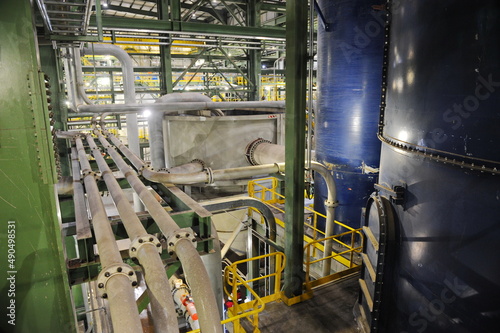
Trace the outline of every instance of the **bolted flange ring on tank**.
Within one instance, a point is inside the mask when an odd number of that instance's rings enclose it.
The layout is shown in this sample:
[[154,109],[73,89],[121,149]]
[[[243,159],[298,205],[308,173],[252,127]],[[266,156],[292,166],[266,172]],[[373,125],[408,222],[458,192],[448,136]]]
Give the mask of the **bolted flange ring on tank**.
[[97,278],[98,294],[103,298],[107,298],[107,282],[113,277],[117,275],[122,275],[126,276],[129,280],[132,286],[134,287],[138,285],[137,278],[136,274],[132,267],[126,264],[122,263],[113,264],[108,266],[100,272]]
[[249,164],[254,165],[258,165],[257,161],[255,160],[254,155],[255,150],[259,145],[263,143],[267,143],[271,144],[272,142],[268,140],[262,138],[258,138],[247,145],[245,149],[245,156]]
[[129,249],[129,254],[131,258],[136,258],[140,248],[146,244],[150,244],[156,247],[158,252],[161,254],[162,252],[162,246],[160,242],[155,236],[151,235],[147,234],[149,235],[140,236],[135,238],[132,242]]
[[182,228],[184,229],[179,229],[170,234],[167,238],[167,242],[168,246],[167,248],[170,255],[173,255],[175,252],[175,246],[178,241],[185,239],[189,240],[193,245],[196,249],[197,244],[194,231],[190,228]]
[[205,169],[207,166],[205,162],[203,160],[199,159],[194,159],[188,163],[197,163],[201,164],[203,169]]

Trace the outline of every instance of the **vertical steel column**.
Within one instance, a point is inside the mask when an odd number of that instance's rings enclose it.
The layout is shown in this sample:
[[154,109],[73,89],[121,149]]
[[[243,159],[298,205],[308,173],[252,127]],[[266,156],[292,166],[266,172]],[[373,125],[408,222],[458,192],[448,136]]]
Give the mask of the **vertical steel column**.
[[286,2],[286,15],[287,19],[286,36],[287,61],[286,70],[286,90],[285,151],[286,166],[285,171],[286,195],[285,210],[285,252],[287,259],[287,265],[285,271],[285,281],[284,292],[287,297],[302,294],[302,283],[304,279],[303,266],[303,228],[304,218],[303,214],[304,198],[305,135],[306,119],[305,115],[306,101],[307,57],[307,29],[308,1],[291,0]]
[[[249,92],[247,98],[249,100],[259,100],[261,81],[260,77],[261,75],[261,50],[255,50],[251,49],[253,50],[248,50],[248,76],[251,82],[248,82]],[[247,10],[247,25],[253,27],[260,27],[261,22],[260,15],[261,0],[249,0]]]
[[[161,91],[167,94],[173,92],[172,76],[171,51],[171,44],[160,46],[161,75]],[[169,2],[171,5],[172,20],[177,18],[180,16],[180,7],[179,0],[158,0],[158,6],[159,20],[169,21]],[[170,43],[172,42],[172,39],[169,39]]]

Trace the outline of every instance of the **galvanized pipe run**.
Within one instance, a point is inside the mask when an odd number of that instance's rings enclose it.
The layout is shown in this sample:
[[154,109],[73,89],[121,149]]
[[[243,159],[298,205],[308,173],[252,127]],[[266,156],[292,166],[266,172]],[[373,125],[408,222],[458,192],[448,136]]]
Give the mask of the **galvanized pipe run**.
[[155,328],[155,332],[173,333],[178,332],[178,325],[175,307],[170,291],[170,284],[160,257],[158,251],[161,246],[159,242],[154,243],[153,240],[157,241],[156,237],[149,235],[137,216],[134,210],[114,176],[96,144],[91,136],[87,134],[86,139],[99,168],[101,174],[112,197],[127,233],[132,242],[131,249],[131,255],[136,257],[143,269],[147,287],[150,296]]
[[[321,175],[326,182],[328,194],[327,199],[325,202],[326,213],[325,236],[326,238],[334,235],[334,225],[335,209],[338,205],[337,198],[337,190],[335,181],[330,171],[322,164],[315,161],[310,161],[311,169]],[[252,163],[267,163],[280,162],[284,161],[285,154],[285,150],[284,146],[274,144],[262,140],[253,142],[248,146],[253,145],[249,150],[247,146],[247,152],[249,153],[248,160]],[[325,241],[324,250],[324,257],[327,257],[331,255],[333,240],[329,239]],[[323,276],[326,276],[330,274],[331,266],[331,260],[324,260],[323,269]]]
[[139,178],[136,172],[125,162],[121,156],[97,130],[99,140],[126,178],[129,183],[145,205],[147,209],[166,238],[172,253],[176,253],[179,258],[190,284],[200,317],[200,325],[203,332],[208,333],[222,333],[222,328],[218,311],[218,304],[212,289],[207,281],[210,281],[206,270],[202,262],[198,252],[193,244],[193,237],[194,233],[190,228],[180,229],[172,218],[165,210]]
[[286,103],[282,101],[245,101],[243,102],[192,102],[188,103],[184,102],[162,103],[142,104],[117,104],[95,105],[83,105],[78,108],[78,112],[101,113],[109,112],[114,113],[136,113],[148,110],[152,112],[165,112],[188,111],[208,110],[217,109],[233,109],[256,108],[261,108],[284,109]]
[[[94,232],[100,256],[101,264],[103,268],[102,272],[119,265],[120,271],[128,265],[123,263],[114,235],[108,220],[106,211],[101,199],[98,187],[84,148],[81,140],[78,136],[75,140],[80,164],[84,179],[84,183],[91,213]],[[120,332],[135,333],[142,332],[142,327],[137,310],[134,292],[129,277],[125,274],[113,272],[109,272],[110,277],[105,284],[105,294],[109,302],[112,322],[115,331]]]

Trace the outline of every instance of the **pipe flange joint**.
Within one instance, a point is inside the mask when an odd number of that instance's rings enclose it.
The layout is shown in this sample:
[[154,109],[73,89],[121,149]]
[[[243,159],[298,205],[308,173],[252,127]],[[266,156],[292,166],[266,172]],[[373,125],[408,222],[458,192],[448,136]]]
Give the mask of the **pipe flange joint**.
[[209,167],[205,168],[204,170],[207,174],[208,179],[207,180],[207,184],[212,184],[214,183],[213,170]]
[[86,170],[82,172],[82,179],[83,179],[88,176],[92,176],[96,181],[99,181],[101,178],[101,174],[90,170]]
[[190,163],[198,163],[202,165],[202,169],[206,169],[207,167],[206,163],[203,160],[199,159],[192,159],[194,160],[190,161]]
[[178,241],[183,240],[188,240],[192,243],[195,248],[197,247],[197,243],[194,231],[190,228],[183,228],[175,231],[169,234],[167,238],[167,242],[168,246],[167,249],[170,255],[173,255],[175,252],[175,247]]
[[262,138],[258,138],[247,145],[245,149],[245,156],[247,160],[250,165],[258,165],[259,163],[255,160],[254,155],[254,153],[256,149],[260,144],[265,143],[273,143],[270,141]]
[[337,201],[325,200],[324,204],[326,208],[335,208],[339,206],[339,202]]
[[101,298],[107,298],[107,284],[110,279],[115,276],[119,275],[123,275],[127,277],[134,288],[138,285],[137,276],[134,271],[132,267],[124,263],[118,263],[114,264],[108,266],[100,272],[97,278],[98,293]]
[[158,253],[162,254],[162,247],[161,243],[158,239],[157,237],[147,234],[149,235],[140,236],[135,238],[131,243],[129,250],[129,254],[131,258],[137,258],[138,253],[141,247],[147,244],[151,244],[157,248]]
[[140,177],[141,175],[142,177],[144,169],[145,170],[148,170],[152,172],[155,172],[155,170],[150,166],[146,164],[142,165],[137,171],[137,173]]

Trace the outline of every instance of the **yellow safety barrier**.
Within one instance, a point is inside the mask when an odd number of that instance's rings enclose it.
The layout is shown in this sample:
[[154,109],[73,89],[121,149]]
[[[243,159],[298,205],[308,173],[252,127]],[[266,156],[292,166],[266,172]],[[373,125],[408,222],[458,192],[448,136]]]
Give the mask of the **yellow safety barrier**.
[[[304,285],[306,294],[297,301],[302,301],[311,297],[312,289],[317,286],[334,280],[355,272],[360,270],[360,265],[355,262],[355,253],[361,253],[363,248],[364,236],[361,228],[356,229],[349,226],[338,221],[333,221],[336,225],[341,227],[345,232],[328,237],[326,237],[325,232],[317,227],[319,217],[326,218],[325,215],[315,211],[310,207],[305,206],[305,210],[311,214],[303,224],[311,230],[310,235],[304,235],[304,264],[306,272],[306,279]],[[248,192],[249,196],[260,200],[268,205],[277,212],[284,214],[283,204],[285,203],[285,197],[277,191],[279,184],[278,180],[272,177],[251,181],[248,184]],[[329,275],[311,279],[311,268],[314,264],[318,264],[326,260],[333,260],[341,264],[344,269],[337,269],[337,272]],[[323,257],[324,249],[324,242],[331,239],[333,243],[337,245],[335,250],[328,255]],[[285,227],[284,221],[276,218],[276,223],[283,228]],[[286,300],[288,305],[296,302],[296,301]],[[250,210],[257,212],[258,211],[250,207]],[[270,184],[269,188],[265,184]],[[343,240],[347,238],[347,242]]]
[[[229,323],[233,323],[233,333],[244,333],[246,332],[241,323],[241,319],[247,319],[253,327],[253,332],[257,333],[261,332],[258,326],[258,314],[264,310],[265,304],[274,301],[281,299],[281,278],[286,262],[285,256],[281,251],[259,256],[235,262],[225,268],[224,273],[224,282],[225,280],[224,291],[229,298],[233,301],[234,305],[227,310],[229,318],[221,321],[222,325]],[[246,264],[250,262],[268,259],[274,260],[275,272],[247,280],[238,274],[238,265]],[[251,288],[250,284],[265,279],[270,280],[274,286],[274,290],[272,294],[261,297]],[[243,286],[252,296],[253,300],[239,304],[238,301],[238,292]],[[199,329],[188,332],[191,333],[201,332]]]

